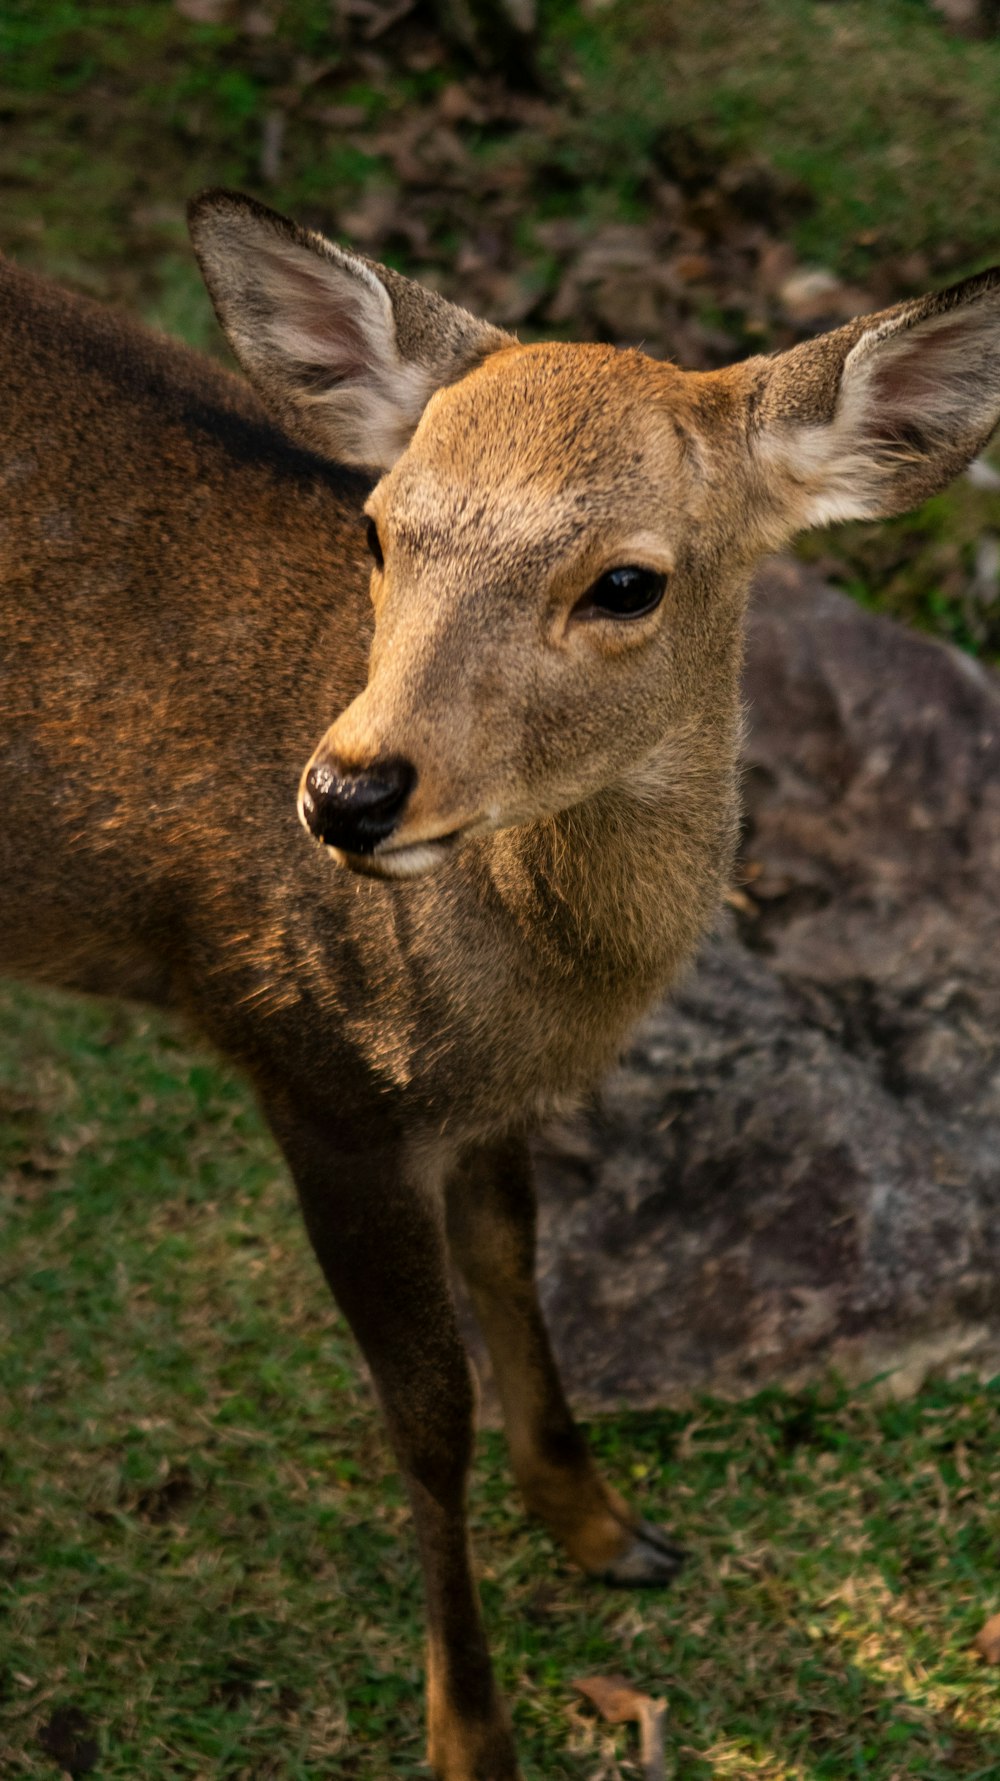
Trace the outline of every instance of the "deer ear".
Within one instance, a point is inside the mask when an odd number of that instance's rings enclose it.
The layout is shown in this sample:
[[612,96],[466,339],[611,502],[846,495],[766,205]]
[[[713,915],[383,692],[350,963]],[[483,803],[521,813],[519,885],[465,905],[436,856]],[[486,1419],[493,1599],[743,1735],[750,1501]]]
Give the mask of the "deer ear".
[[994,268],[941,292],[857,321],[753,366],[750,428],[755,454],[773,496],[775,478],[790,530],[846,519],[882,517],[907,510],[945,486],[981,450],[1000,421],[1000,268]]
[[241,365],[270,408],[308,448],[349,465],[388,469],[405,448],[430,397],[438,387],[457,381],[490,353],[513,343],[511,337],[392,271],[346,251],[241,194],[210,190],[191,202],[188,219],[195,251],[219,320]]

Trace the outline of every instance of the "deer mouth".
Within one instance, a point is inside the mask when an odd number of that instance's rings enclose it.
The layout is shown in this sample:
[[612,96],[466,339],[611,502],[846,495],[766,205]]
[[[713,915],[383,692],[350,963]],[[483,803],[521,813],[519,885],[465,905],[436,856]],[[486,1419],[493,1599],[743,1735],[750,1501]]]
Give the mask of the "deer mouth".
[[444,834],[407,843],[383,844],[370,854],[355,854],[339,848],[330,849],[337,859],[349,869],[361,875],[383,879],[402,880],[425,876],[441,867],[456,849],[465,832],[462,827]]

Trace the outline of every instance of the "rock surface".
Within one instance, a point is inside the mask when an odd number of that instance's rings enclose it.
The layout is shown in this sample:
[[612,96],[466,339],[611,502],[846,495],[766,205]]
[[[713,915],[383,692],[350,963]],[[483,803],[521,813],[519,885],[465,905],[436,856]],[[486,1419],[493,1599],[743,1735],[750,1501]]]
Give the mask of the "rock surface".
[[916,1387],[929,1367],[1000,1365],[1000,680],[969,658],[868,612],[791,563],[776,564],[761,578],[752,617],[747,668],[746,830],[737,892],[691,976],[652,1015],[600,1099],[539,1142],[542,1293],[570,1392],[581,1406],[656,1405],[696,1388],[748,1390],[775,1379],[798,1383],[832,1365],[855,1379],[891,1369],[897,1390]]

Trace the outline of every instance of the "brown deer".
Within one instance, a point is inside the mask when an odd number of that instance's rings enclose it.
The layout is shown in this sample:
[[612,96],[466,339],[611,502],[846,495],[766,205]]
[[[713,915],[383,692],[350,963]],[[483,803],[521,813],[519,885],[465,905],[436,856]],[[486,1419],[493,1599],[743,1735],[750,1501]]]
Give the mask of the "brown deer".
[[514,1781],[518,1759],[493,1677],[470,1563],[464,1502],[475,1405],[449,1283],[449,1256],[464,1276],[492,1355],[517,1478],[527,1504],[585,1570],[616,1584],[668,1582],[680,1555],[599,1477],[564,1399],[533,1286],[534,1207],[526,1136],[541,1117],[600,1075],[638,1014],[690,955],[728,880],[736,826],[741,638],[748,576],[758,558],[804,525],[898,512],[938,489],[978,452],[1000,418],[1000,269],[781,353],[702,375],[603,345],[523,345],[428,292],[235,194],[207,193],[191,207],[194,244],[224,329],[257,392],[196,356],[3,265],[3,305],[0,960],[10,970],[76,988],[172,1004],[246,1071],[288,1161],[318,1258],[369,1362],[410,1496],[427,1591],[430,1763],[445,1781]]

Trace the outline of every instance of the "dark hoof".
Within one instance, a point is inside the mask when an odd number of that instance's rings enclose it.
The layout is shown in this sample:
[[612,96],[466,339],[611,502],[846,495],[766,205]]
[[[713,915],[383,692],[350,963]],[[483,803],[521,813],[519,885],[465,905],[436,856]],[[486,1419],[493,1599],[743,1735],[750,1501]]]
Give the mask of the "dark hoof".
[[611,1586],[638,1587],[665,1586],[674,1580],[685,1561],[684,1551],[669,1539],[660,1527],[642,1520],[633,1530],[630,1543],[620,1557],[602,1573],[602,1581]]

